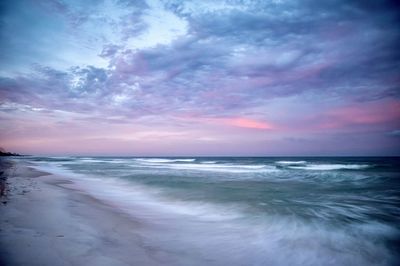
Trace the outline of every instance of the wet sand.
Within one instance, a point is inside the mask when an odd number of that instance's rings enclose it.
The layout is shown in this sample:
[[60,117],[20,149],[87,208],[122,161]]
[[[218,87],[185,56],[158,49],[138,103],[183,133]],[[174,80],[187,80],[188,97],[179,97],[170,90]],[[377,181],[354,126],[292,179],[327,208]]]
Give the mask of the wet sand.
[[[73,182],[63,177],[35,170],[25,163],[18,162],[4,169],[3,175],[7,175],[5,193],[1,198],[2,204],[0,211],[0,265],[7,265],[148,265],[169,265],[180,264],[178,256],[166,253],[144,243],[142,238],[137,231],[148,226],[138,219],[128,216],[108,205],[88,195],[83,191],[74,186]],[[146,228],[146,230],[153,230],[153,228]]]

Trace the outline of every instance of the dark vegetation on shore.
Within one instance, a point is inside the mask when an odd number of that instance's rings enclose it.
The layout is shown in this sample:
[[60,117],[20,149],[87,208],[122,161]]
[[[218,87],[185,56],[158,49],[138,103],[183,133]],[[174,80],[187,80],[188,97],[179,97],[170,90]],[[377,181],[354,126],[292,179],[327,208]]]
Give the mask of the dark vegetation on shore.
[[21,156],[20,154],[9,152],[6,151],[2,148],[0,148],[0,156]]

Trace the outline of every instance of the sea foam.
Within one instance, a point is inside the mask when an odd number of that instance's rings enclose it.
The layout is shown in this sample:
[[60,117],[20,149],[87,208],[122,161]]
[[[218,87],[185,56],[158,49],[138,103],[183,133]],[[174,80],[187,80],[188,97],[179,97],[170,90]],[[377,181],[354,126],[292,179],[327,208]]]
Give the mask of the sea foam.
[[289,166],[287,167],[293,169],[312,170],[326,171],[333,170],[356,170],[365,169],[371,166],[367,164],[305,164],[307,165],[295,166]]

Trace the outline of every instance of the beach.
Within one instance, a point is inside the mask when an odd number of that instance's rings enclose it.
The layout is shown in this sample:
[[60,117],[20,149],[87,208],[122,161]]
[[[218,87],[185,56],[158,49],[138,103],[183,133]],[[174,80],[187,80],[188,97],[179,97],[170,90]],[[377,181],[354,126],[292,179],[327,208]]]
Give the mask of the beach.
[[252,1],[111,0],[101,1],[53,0],[5,0],[0,2],[1,65],[0,70],[0,266],[258,266],[400,266],[400,1],[294,1],[286,0]]
[[72,182],[64,177],[50,174],[33,169],[27,163],[14,163],[6,170],[8,186],[7,200],[2,198],[3,203],[1,207],[0,236],[1,265],[162,265],[166,263],[174,264],[174,254],[169,254],[163,258],[159,258],[154,254],[161,251],[154,250],[150,247],[143,246],[140,236],[135,233],[139,228],[144,226],[141,222],[125,215],[114,208],[88,195],[84,192],[73,186]]
[[[396,265],[398,258],[398,186],[397,170],[376,168],[383,160],[349,159],[331,159],[330,164],[321,159],[284,160],[273,158],[167,158],[31,157],[1,160],[6,194],[2,196],[0,224],[0,265],[353,265]],[[392,163],[385,159],[386,166]]]

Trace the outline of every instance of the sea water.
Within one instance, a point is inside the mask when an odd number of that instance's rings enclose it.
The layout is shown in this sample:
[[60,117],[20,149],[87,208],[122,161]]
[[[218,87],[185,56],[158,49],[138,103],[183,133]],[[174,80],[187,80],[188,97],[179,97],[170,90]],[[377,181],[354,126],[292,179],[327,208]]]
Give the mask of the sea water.
[[178,256],[182,259],[174,264],[189,265],[395,265],[400,264],[400,159],[392,157],[379,158],[365,157],[280,158],[270,157],[243,158],[221,157],[140,158],[136,157],[29,157],[23,159],[32,161],[42,169],[69,176],[93,196],[112,203],[119,210],[144,221],[151,226],[140,232],[146,246],[159,251],[155,256],[165,259],[169,253]]

